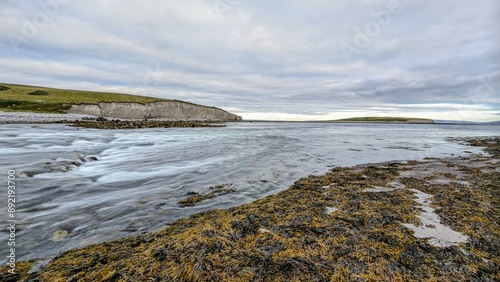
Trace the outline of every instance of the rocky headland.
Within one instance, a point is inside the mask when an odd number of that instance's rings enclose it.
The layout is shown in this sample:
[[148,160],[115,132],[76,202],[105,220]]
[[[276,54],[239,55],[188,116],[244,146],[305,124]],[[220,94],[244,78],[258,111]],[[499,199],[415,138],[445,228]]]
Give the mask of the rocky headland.
[[[201,105],[183,101],[134,95],[125,94],[50,88],[26,85],[4,84],[0,86],[1,95],[0,100],[0,123],[25,123],[36,122],[51,123],[74,121],[83,117],[100,117],[112,119],[133,120],[176,120],[191,121],[195,120],[212,121],[242,121],[241,116],[236,115],[219,108]],[[152,128],[155,123],[148,123]],[[158,126],[163,127],[160,123]]]

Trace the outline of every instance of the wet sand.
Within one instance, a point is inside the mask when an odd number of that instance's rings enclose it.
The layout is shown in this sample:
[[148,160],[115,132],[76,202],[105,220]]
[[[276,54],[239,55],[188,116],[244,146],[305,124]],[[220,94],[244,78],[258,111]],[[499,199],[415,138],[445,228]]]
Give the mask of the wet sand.
[[176,221],[157,232],[108,242],[66,252],[49,261],[18,263],[16,276],[7,276],[4,268],[0,280],[9,281],[263,281],[471,281],[500,281],[500,227],[499,189],[500,185],[500,137],[467,140],[473,145],[485,147],[488,154],[395,163],[371,164],[345,168],[339,167],[322,176],[311,176],[299,180],[285,191],[248,204],[225,210],[213,210]]

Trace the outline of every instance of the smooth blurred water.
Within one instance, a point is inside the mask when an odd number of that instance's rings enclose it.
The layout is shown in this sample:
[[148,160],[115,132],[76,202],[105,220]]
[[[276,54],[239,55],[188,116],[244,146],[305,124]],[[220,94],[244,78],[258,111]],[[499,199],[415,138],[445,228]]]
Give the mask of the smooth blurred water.
[[[4,176],[4,199],[1,206],[7,206],[7,171],[12,169],[17,171],[17,212],[18,226],[16,242],[17,260],[54,255],[64,250],[147,231],[154,231],[175,220],[198,212],[218,208],[225,208],[249,202],[283,190],[301,177],[324,173],[334,166],[350,166],[362,163],[417,159],[455,155],[466,155],[465,151],[480,153],[480,149],[447,141],[447,137],[492,136],[500,134],[497,126],[359,124],[287,123],[233,123],[224,128],[183,128],[127,130],[112,131],[75,128],[63,125],[0,125],[0,171]],[[186,197],[188,191],[206,193],[210,186],[230,183],[238,191],[205,201],[194,207],[179,207],[178,202]],[[2,228],[0,236],[2,258],[7,255],[8,229]],[[69,162],[79,163],[66,172],[55,172],[47,167]],[[58,230],[65,230],[70,233],[63,240],[53,241],[53,233]],[[0,214],[0,222],[7,227],[7,207]],[[46,172],[30,177],[23,174],[31,171]]]

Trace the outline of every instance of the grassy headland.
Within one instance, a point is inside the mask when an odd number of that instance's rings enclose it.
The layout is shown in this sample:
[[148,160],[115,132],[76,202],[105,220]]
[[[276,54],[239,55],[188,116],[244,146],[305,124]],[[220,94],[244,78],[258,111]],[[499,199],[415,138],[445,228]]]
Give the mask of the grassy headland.
[[[471,144],[485,147],[490,156],[476,155],[461,157],[360,166],[349,168],[335,168],[325,175],[302,178],[285,191],[248,204],[225,210],[213,210],[176,221],[158,232],[113,241],[68,251],[58,256],[47,265],[28,274],[32,262],[22,262],[17,265],[18,274],[8,276],[5,268],[1,269],[0,280],[5,281],[500,281],[500,208],[498,204],[500,192],[500,139],[496,137],[468,140]],[[423,225],[419,217],[423,211],[415,191],[432,195],[428,203],[439,216],[442,224],[467,236],[466,242],[452,245],[438,246],[426,238],[419,237],[403,224],[432,229],[440,227],[429,224]]]
[[355,117],[351,118],[348,118],[330,121],[328,122],[363,122],[384,123],[433,123],[432,119],[417,118],[395,117]]
[[0,83],[0,110],[5,111],[13,111],[47,113],[63,113],[70,108],[71,104],[96,104],[100,102],[127,102],[144,103],[164,100],[164,99],[149,97],[124,94],[91,91],[71,90],[50,88],[35,86]]

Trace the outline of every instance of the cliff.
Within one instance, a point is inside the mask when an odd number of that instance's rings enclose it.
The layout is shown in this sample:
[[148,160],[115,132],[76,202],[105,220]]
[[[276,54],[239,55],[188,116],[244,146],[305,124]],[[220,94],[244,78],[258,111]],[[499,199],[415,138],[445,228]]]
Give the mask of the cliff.
[[74,114],[85,114],[105,117],[131,119],[157,118],[176,119],[198,119],[209,120],[232,121],[242,121],[241,117],[218,108],[205,106],[175,100],[159,101],[147,103],[131,103],[109,102],[103,102],[95,104],[73,104],[67,112]]

